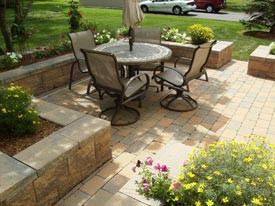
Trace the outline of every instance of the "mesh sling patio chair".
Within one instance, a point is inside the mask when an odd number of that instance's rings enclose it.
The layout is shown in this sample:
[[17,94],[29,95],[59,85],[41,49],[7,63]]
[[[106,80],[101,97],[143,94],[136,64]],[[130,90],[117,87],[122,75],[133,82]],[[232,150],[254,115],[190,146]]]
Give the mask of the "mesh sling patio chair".
[[[133,77],[129,79],[119,76],[119,66],[117,62],[116,57],[112,54],[98,51],[81,49],[85,57],[88,68],[89,73],[93,80],[93,85],[100,94],[102,90],[110,96],[115,98],[115,106],[107,108],[100,113],[100,117],[108,111],[115,110],[111,118],[111,125],[115,126],[119,126],[128,125],[136,122],[140,117],[139,111],[131,107],[126,106],[126,102],[127,103],[133,100],[139,100],[139,107],[141,107],[141,98],[145,93],[149,86],[149,76],[146,74],[140,74]],[[123,121],[119,118],[119,114],[122,110],[132,117],[132,120],[128,121]],[[139,80],[143,78],[146,80]],[[123,118],[127,118],[124,115]]]
[[[89,30],[85,31],[84,31],[73,33],[69,33],[68,35],[71,42],[72,47],[75,58],[75,60],[71,66],[69,84],[69,89],[71,90],[73,79],[73,75],[75,66],[78,66],[79,71],[82,73],[88,73],[87,65],[86,64],[83,54],[80,50],[81,49],[94,49],[96,46],[94,38],[93,32]],[[90,80],[87,87],[87,94],[91,93],[90,92],[90,88],[92,84],[92,79],[90,79]]]
[[[147,43],[156,44],[160,45],[161,43],[161,28],[135,28],[134,31],[134,42]],[[163,62],[155,62],[157,63],[152,63],[144,64],[140,66],[137,68],[138,72],[141,71],[149,71],[153,72],[157,67],[161,72],[163,68],[160,66],[163,65]],[[152,87],[156,87],[158,93],[159,89],[158,87],[154,85],[149,85]],[[164,88],[160,89],[163,90],[163,89]]]
[[[195,79],[200,79],[201,76],[205,75],[205,81],[208,81],[207,73],[204,67],[206,64],[210,54],[213,44],[217,41],[212,41],[201,45],[196,48],[193,54],[190,65],[187,71],[185,72],[177,68],[165,67],[165,71],[161,72],[155,70],[153,75],[156,83],[160,84],[162,83],[170,89],[176,90],[176,94],[169,94],[162,98],[160,101],[161,106],[167,109],[174,111],[185,112],[190,111],[196,109],[198,105],[196,100],[186,93],[190,91],[189,86],[189,82]],[[175,63],[178,63],[177,59]],[[177,101],[182,100],[184,101]]]

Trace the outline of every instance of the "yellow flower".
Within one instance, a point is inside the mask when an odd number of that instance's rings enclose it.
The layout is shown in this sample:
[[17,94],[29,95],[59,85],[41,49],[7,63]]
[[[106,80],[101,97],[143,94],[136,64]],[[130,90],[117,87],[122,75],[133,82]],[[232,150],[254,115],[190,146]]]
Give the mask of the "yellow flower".
[[13,95],[14,98],[19,98],[19,95],[15,94],[17,95]]
[[262,205],[262,201],[261,203],[260,199],[256,198],[253,198],[252,200],[252,204],[253,203],[257,205]]
[[191,169],[195,169],[195,165],[193,164],[191,164],[190,167]]
[[202,193],[203,191],[203,187],[198,187],[197,191],[198,193]]
[[262,166],[262,168],[266,170],[266,169],[269,167],[265,164],[260,165]]
[[234,158],[238,157],[234,154],[232,154],[230,155]]
[[241,190],[237,190],[235,193],[237,194],[235,195],[241,196],[242,195],[242,191]]
[[207,176],[207,179],[210,180],[214,177],[211,176]]
[[222,197],[222,202],[225,203],[229,202],[229,201],[228,197],[224,197],[223,199]]
[[211,206],[215,204],[214,203],[213,201],[208,199],[208,201],[206,203],[207,206]]
[[2,110],[0,110],[4,113],[8,113],[7,112],[6,108],[2,108]]
[[36,124],[36,121],[32,121],[33,124]]
[[251,180],[249,178],[245,178],[245,181],[248,182]]
[[192,178],[195,177],[195,174],[191,173],[193,172],[188,172],[187,175]]
[[205,169],[209,166],[206,165],[205,164],[201,165],[202,168]]
[[201,206],[201,202],[200,201],[196,201],[198,202],[195,202],[195,206]]
[[222,175],[221,174],[219,171],[215,171],[212,173],[218,176]]
[[174,200],[177,201],[179,200],[179,196],[176,196]]
[[252,161],[253,159],[250,157],[246,157],[248,158],[244,158],[243,161],[248,163]]
[[227,182],[229,183],[233,183],[233,180],[230,178],[228,178]]

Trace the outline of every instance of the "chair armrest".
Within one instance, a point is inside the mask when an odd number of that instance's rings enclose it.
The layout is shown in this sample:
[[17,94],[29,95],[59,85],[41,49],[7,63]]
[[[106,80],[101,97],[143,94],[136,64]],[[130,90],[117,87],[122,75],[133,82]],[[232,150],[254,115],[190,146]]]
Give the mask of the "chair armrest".
[[177,57],[177,58],[174,63],[174,67],[176,67],[178,62],[180,61],[187,62],[189,63],[187,64],[190,64],[192,60],[191,58],[183,57]]
[[148,74],[144,73],[140,73],[142,74],[138,74],[130,78],[126,85],[125,86],[125,91],[133,81],[140,78],[141,76],[145,76],[146,78],[146,89],[150,88],[149,87],[149,84],[150,82]]

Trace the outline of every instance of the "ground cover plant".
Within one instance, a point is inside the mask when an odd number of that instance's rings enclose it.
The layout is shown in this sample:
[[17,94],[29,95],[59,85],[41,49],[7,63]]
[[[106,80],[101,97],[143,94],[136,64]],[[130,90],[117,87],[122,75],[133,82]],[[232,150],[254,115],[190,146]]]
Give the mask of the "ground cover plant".
[[[247,61],[250,53],[259,45],[270,45],[271,40],[262,39],[245,36],[242,35],[243,27],[239,22],[229,22],[213,20],[199,19],[195,19],[184,16],[165,15],[157,14],[146,14],[144,20],[141,24],[141,26],[148,27],[160,27],[164,28],[169,27],[177,28],[181,32],[186,32],[188,27],[194,24],[201,24],[209,27],[215,32],[215,39],[229,41],[234,41],[233,57],[234,59]],[[70,32],[68,21],[68,12],[69,10],[67,2],[61,0],[43,1],[35,1],[29,14],[28,15],[26,29],[32,33],[28,43],[29,48],[34,48],[47,46],[48,43],[54,39],[58,39],[61,34],[65,35]],[[107,30],[114,34],[116,33],[117,29],[122,27],[122,11],[117,9],[110,9],[88,8],[79,7],[79,11],[83,16],[82,21],[87,20],[91,22],[96,23],[98,31]],[[0,35],[0,48],[4,48],[2,37]],[[8,11],[9,15],[12,15],[12,11]]]
[[255,206],[259,205],[268,206],[274,205],[275,201],[275,145],[267,142],[265,138],[253,136],[248,143],[232,141],[226,142],[218,142],[214,144],[210,144],[206,149],[199,148],[192,152],[188,160],[184,162],[179,175],[174,179],[169,178],[169,166],[164,164],[154,163],[153,158],[148,158],[143,162],[138,161],[134,170],[138,170],[141,180],[136,182],[138,192],[146,197],[161,200],[165,205],[174,206],[233,206],[240,205]]

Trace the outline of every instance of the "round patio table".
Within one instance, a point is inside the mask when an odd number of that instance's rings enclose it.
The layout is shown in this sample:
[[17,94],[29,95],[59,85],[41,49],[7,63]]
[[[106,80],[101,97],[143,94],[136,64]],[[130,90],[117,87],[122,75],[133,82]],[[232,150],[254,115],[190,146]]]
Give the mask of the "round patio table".
[[158,62],[162,62],[165,60],[169,59],[172,54],[172,52],[169,48],[159,45],[155,44],[143,43],[134,43],[132,52],[131,50],[130,52],[130,47],[128,41],[119,41],[115,42],[107,43],[96,47],[95,50],[100,51],[107,52],[111,53],[115,55],[119,64],[123,65],[127,65],[129,69],[129,77],[133,76],[134,74],[134,66],[138,66],[149,63]]

